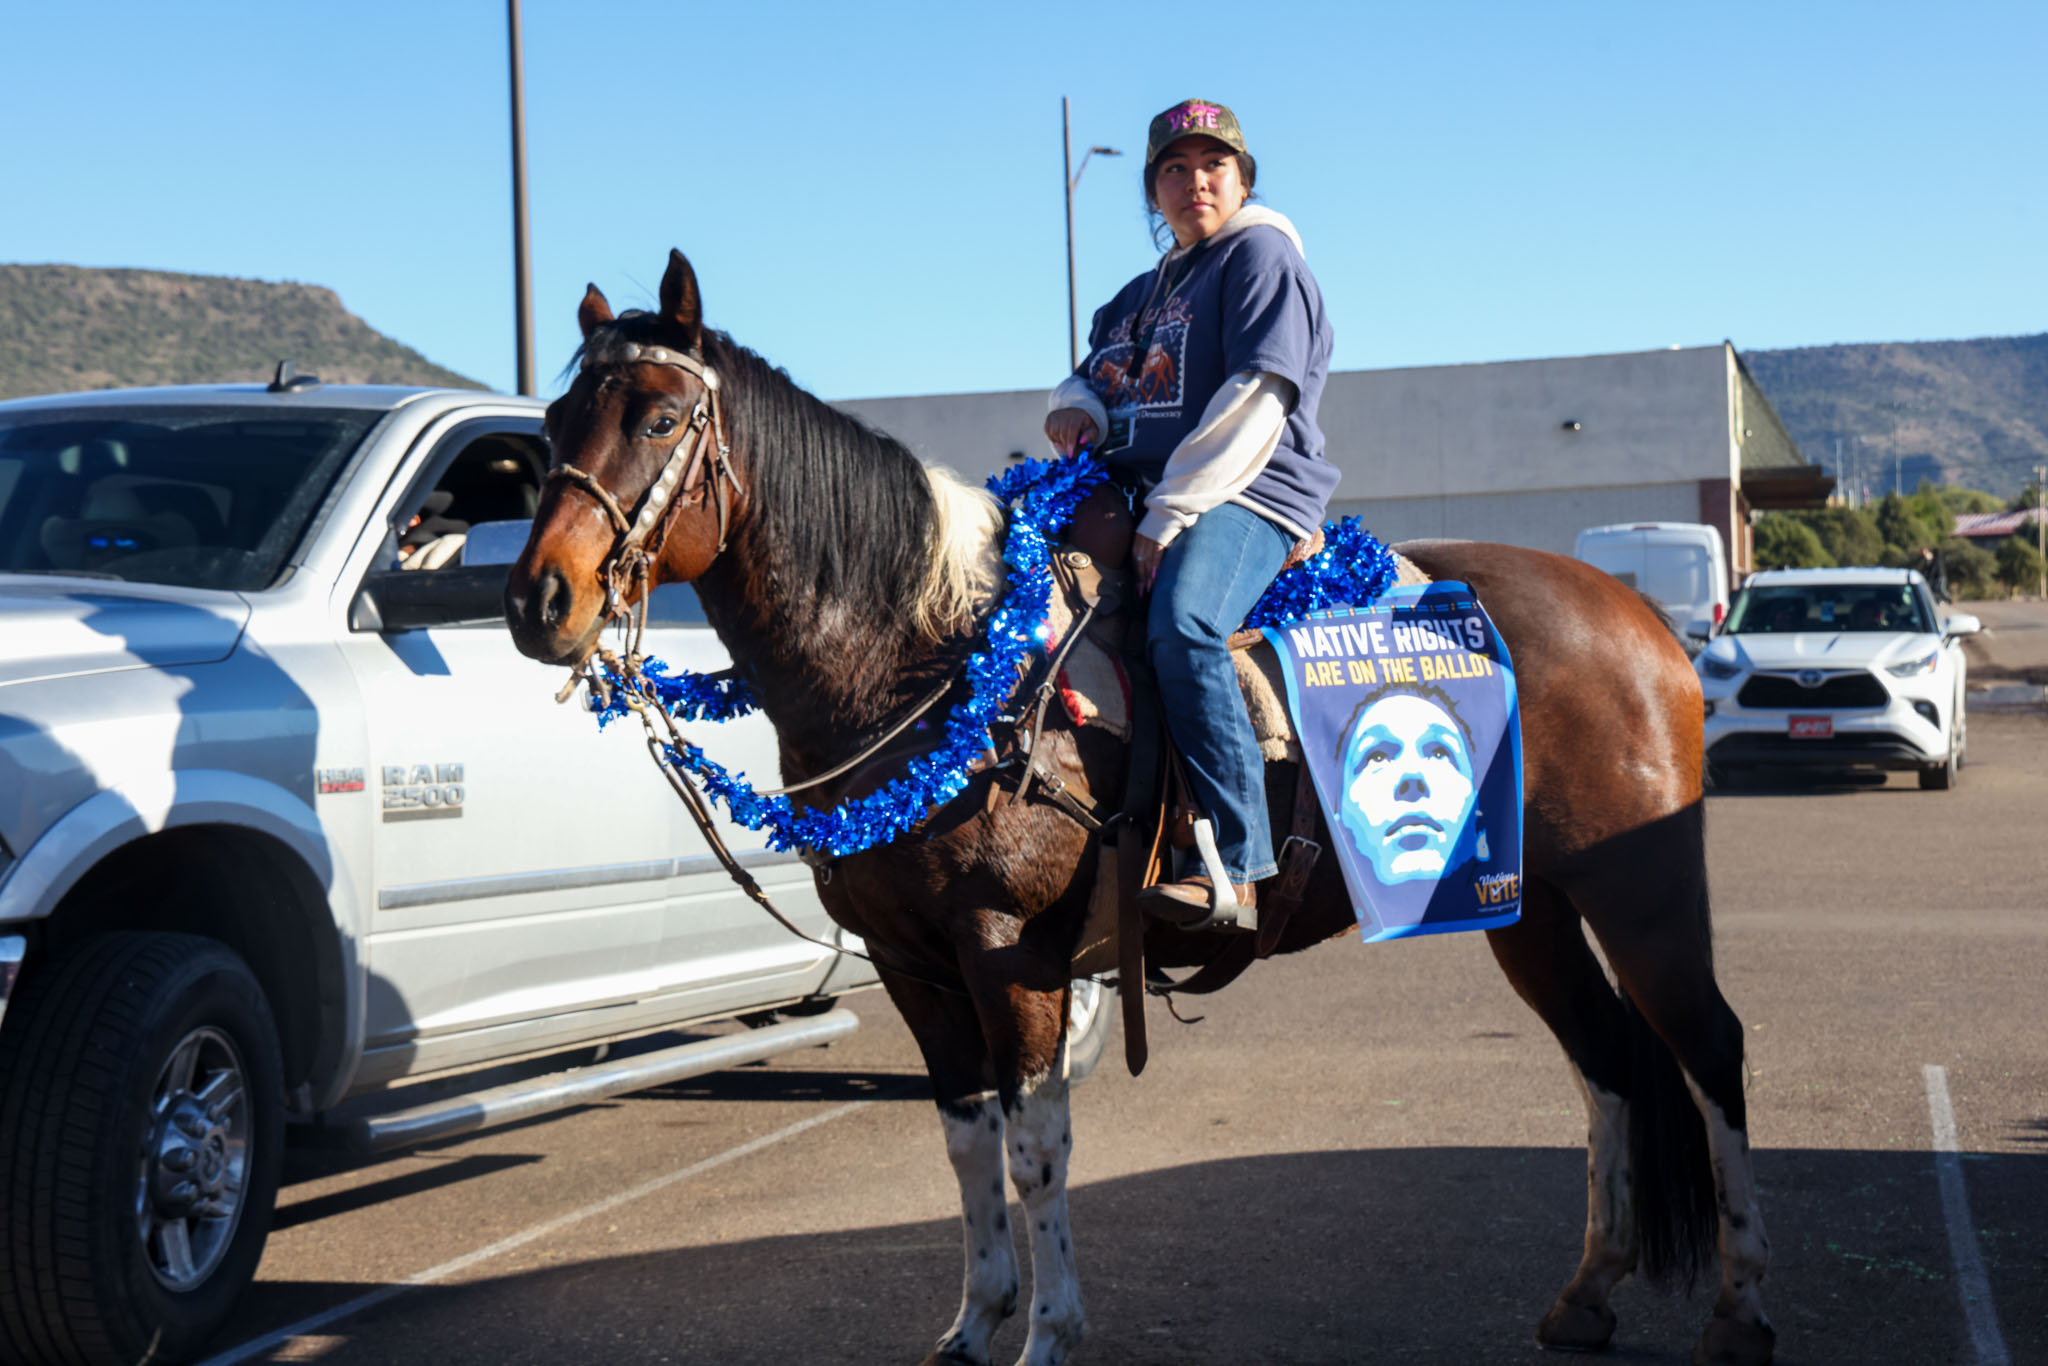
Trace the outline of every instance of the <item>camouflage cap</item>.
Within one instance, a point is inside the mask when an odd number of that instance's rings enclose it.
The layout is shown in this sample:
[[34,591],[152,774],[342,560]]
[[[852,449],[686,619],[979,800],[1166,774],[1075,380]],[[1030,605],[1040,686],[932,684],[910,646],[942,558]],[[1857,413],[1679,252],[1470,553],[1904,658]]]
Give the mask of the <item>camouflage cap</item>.
[[1229,108],[1217,103],[1190,98],[1181,102],[1156,116],[1150,123],[1145,166],[1151,167],[1174,141],[1184,136],[1201,135],[1214,138],[1236,152],[1250,155],[1235,115]]

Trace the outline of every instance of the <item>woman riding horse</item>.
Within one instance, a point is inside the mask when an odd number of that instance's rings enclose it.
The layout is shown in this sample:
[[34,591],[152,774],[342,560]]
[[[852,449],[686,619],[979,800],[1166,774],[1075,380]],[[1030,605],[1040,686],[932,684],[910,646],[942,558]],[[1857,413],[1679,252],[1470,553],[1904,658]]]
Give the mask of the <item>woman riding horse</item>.
[[[672,252],[656,310],[616,316],[593,285],[580,308],[582,367],[546,418],[555,463],[527,547],[507,577],[506,613],[516,645],[532,658],[572,666],[587,660],[608,624],[653,584],[692,582],[748,696],[777,729],[784,781],[809,785],[790,800],[817,812],[904,774],[909,752],[833,776],[848,759],[902,727],[941,683],[957,695],[1002,578],[994,553],[1004,534],[992,501],[921,465],[907,448],[810,396],[756,354],[706,326],[694,270]],[[1613,577],[1565,557],[1509,546],[1433,541],[1399,548],[1433,578],[1463,581],[1483,600],[1514,660],[1523,721],[1525,887],[1521,921],[1487,933],[1501,970],[1562,1044],[1589,1113],[1587,1219],[1581,1263],[1536,1330],[1549,1347],[1597,1349],[1614,1335],[1613,1287],[1636,1271],[1687,1273],[1718,1243],[1721,1285],[1696,1360],[1761,1366],[1773,1353],[1759,1287],[1767,1258],[1746,1129],[1742,1029],[1713,974],[1703,831],[1701,695],[1696,675],[1659,614]],[[832,919],[864,939],[927,1064],[962,1202],[964,1276],[959,1312],[925,1366],[987,1366],[996,1330],[1012,1312],[1028,1317],[1024,1366],[1066,1366],[1086,1327],[1066,1198],[1072,1134],[1064,1047],[1073,963],[1101,856],[1100,840],[1042,789],[1019,802],[985,766],[923,814],[917,833],[828,862],[818,892]],[[1116,809],[1130,756],[1123,743],[1052,708],[1042,757],[1062,783]],[[1340,871],[1322,859],[1276,947],[1294,952],[1355,928]],[[1006,1166],[1029,1242],[1030,1282],[1021,1279],[1003,1180]],[[1155,927],[1189,952],[1243,941]],[[1265,783],[1283,801],[1296,785],[1295,765],[1272,764]],[[1615,982],[1588,945],[1587,927],[1598,937]],[[1316,843],[1340,839],[1317,820]]]
[[[1198,805],[1211,822],[1222,868],[1241,906],[1255,905],[1255,883],[1276,873],[1260,750],[1240,694],[1227,640],[1290,558],[1306,552],[1322,522],[1339,473],[1325,458],[1316,413],[1331,354],[1330,330],[1297,233],[1284,215],[1250,202],[1257,171],[1234,113],[1222,105],[1190,98],[1151,120],[1144,178],[1147,205],[1169,226],[1175,244],[1153,270],[1134,278],[1094,315],[1087,358],[1051,395],[1045,433],[1063,455],[1091,446],[1123,486],[1142,493],[1145,510],[1130,551],[1140,593],[1149,591],[1148,651],[1169,726]],[[1198,874],[1145,890],[1146,909],[1168,921],[1195,922],[1211,911],[1212,877]],[[1147,388],[1140,379],[1155,372],[1172,376],[1169,384]]]

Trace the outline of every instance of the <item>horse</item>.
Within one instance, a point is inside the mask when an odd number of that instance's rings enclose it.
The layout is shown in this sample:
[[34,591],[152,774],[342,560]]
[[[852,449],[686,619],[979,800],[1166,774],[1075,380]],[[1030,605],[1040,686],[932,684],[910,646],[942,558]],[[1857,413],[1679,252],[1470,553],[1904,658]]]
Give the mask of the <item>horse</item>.
[[[1761,1366],[1775,1347],[1760,1291],[1768,1254],[1747,1139],[1741,1025],[1714,978],[1704,846],[1701,690],[1662,616],[1618,580],[1571,559],[1507,545],[1432,540],[1398,548],[1433,578],[1464,581],[1480,596],[1516,662],[1524,729],[1525,891],[1520,921],[1486,933],[1500,970],[1563,1046],[1588,1113],[1588,1192],[1583,1257],[1535,1331],[1549,1349],[1598,1350],[1616,1331],[1609,1293],[1629,1274],[1690,1280],[1718,1252],[1720,1284],[1694,1360]],[[580,370],[545,415],[553,463],[530,538],[506,580],[506,621],[521,652],[572,667],[589,657],[604,628],[652,584],[686,581],[776,733],[785,782],[825,775],[910,713],[973,649],[978,619],[1002,588],[995,502],[802,390],[759,355],[705,325],[697,277],[683,254],[671,251],[656,309],[615,313],[594,284],[578,306]],[[1065,1052],[1072,959],[1102,846],[1053,802],[993,801],[985,772],[914,834],[820,867],[817,890],[831,918],[871,946],[882,983],[922,1050],[961,1195],[965,1273],[959,1312],[921,1366],[987,1366],[996,1329],[1025,1304],[1029,1326],[1019,1366],[1057,1366],[1077,1350],[1085,1323],[1065,1194],[1071,1146]],[[1053,717],[1057,771],[1115,805],[1125,780],[1126,747],[1101,729],[1074,730]],[[1334,859],[1322,859],[1277,948],[1294,952],[1354,929],[1353,913]],[[1147,953],[1168,965],[1203,963],[1230,936],[1152,929]],[[1024,1296],[1003,1183],[1004,1165],[1027,1218],[1032,1283]],[[1284,814],[1297,777],[1288,762],[1268,765],[1268,796]],[[844,789],[827,782],[796,799],[829,808]],[[642,573],[620,573],[621,547],[630,544]],[[1606,954],[1613,984],[1587,942],[1588,927]]]

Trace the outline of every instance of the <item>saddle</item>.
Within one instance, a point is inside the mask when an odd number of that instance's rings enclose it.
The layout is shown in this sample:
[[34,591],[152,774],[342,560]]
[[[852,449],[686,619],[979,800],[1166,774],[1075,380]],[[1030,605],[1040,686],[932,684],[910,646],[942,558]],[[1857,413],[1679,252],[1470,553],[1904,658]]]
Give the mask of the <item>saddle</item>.
[[[1169,985],[1148,987],[1144,951],[1147,926],[1137,901],[1138,891],[1165,879],[1176,856],[1190,857],[1200,817],[1165,725],[1146,661],[1144,614],[1122,610],[1131,597],[1126,563],[1135,523],[1120,492],[1105,485],[1083,503],[1053,560],[1055,584],[1041,687],[1027,679],[1023,696],[1038,695],[1038,716],[1014,734],[1014,750],[1001,765],[1017,776],[991,789],[990,800],[1052,800],[1101,837],[1104,848],[1072,967],[1074,977],[1117,973],[1123,1002],[1127,1064],[1135,1076],[1147,1060],[1143,1002],[1145,994],[1207,994],[1233,981],[1254,961],[1273,954],[1309,883],[1321,849],[1314,837],[1320,805],[1286,705],[1279,657],[1257,630],[1239,631],[1229,641],[1241,691],[1262,755],[1268,763],[1293,762],[1298,772],[1278,876],[1262,886],[1257,908],[1227,908],[1176,933],[1231,932],[1229,943],[1191,976]],[[1132,746],[1123,809],[1110,815],[1054,769],[1077,770],[1044,753],[1045,711],[1054,696],[1073,729],[1097,728]],[[1429,576],[1402,557],[1398,583],[1426,583]],[[1295,549],[1289,567],[1320,549],[1320,535]]]

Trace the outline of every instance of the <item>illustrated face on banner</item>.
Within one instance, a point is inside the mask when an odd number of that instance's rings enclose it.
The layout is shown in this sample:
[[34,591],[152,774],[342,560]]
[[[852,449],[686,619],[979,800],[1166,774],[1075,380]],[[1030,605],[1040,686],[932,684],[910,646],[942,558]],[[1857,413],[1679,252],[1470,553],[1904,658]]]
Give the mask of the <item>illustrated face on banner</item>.
[[1388,693],[1366,703],[1359,711],[1339,750],[1343,776],[1341,822],[1382,885],[1442,876],[1453,862],[1454,848],[1477,796],[1470,738],[1447,703],[1411,693]]

